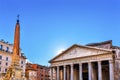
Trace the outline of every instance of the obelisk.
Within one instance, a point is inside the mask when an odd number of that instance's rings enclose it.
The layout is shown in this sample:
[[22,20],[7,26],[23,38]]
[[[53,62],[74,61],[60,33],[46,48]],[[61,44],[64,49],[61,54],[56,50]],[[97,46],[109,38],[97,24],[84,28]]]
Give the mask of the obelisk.
[[17,66],[19,66],[20,56],[20,28],[19,19],[19,15],[17,21],[15,28],[14,39],[13,51],[12,60],[12,65]]
[[23,74],[23,72],[20,66],[20,28],[19,19],[19,15],[17,21],[15,28],[14,39],[13,49],[12,60],[11,66],[9,67],[5,76],[3,79],[4,80],[25,80],[25,78]]

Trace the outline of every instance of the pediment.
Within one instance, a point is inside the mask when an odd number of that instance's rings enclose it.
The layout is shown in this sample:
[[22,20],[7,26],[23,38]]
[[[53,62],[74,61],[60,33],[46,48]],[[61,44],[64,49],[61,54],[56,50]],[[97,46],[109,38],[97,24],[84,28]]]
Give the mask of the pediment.
[[108,53],[112,51],[108,50],[100,49],[98,48],[85,46],[73,45],[73,46],[69,48],[60,54],[58,55],[50,61],[49,60],[50,63],[53,62],[64,60],[72,59],[76,58],[80,58],[84,57],[97,55],[102,54]]

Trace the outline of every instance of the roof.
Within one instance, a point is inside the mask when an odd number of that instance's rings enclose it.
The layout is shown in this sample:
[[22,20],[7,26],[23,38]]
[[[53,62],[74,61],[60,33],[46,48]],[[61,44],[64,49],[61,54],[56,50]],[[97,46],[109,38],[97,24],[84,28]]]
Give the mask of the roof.
[[26,70],[31,70],[36,71],[35,67],[34,69],[31,63],[26,63]]
[[57,58],[65,53],[74,47],[80,47],[92,49],[105,51],[109,52],[113,52],[111,51],[113,50],[109,49],[98,48],[96,47],[86,46],[75,44],[73,45],[61,53],[59,54],[49,61],[49,63],[53,62],[51,61]]
[[95,43],[86,44],[86,46],[94,46],[94,47],[107,44],[110,44],[110,48],[112,49],[116,49],[116,48],[120,49],[120,47],[118,46],[116,46],[112,45],[112,40],[107,40],[107,41]]
[[27,67],[26,70],[28,70],[37,71],[37,70],[31,67]]
[[96,46],[106,44],[111,44],[112,46],[112,40],[107,40],[107,41],[95,43],[86,44],[86,46]]
[[112,49],[117,49],[115,48],[120,49],[120,47],[118,46],[112,46]]

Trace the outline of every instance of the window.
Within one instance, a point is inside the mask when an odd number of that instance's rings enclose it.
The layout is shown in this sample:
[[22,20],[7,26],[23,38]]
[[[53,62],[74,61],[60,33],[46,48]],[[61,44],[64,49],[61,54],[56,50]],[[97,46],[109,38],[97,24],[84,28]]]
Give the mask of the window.
[[6,66],[8,66],[8,63],[6,63]]
[[6,61],[8,61],[8,57],[6,57]]
[[0,45],[0,50],[2,50],[3,46],[4,45]]
[[0,60],[0,66],[2,64]]
[[5,72],[7,72],[7,68],[6,67]]
[[0,54],[0,59],[2,59],[2,56]]
[[7,53],[9,51],[9,47],[7,47],[6,50]]
[[23,61],[21,61],[21,64],[23,64]]

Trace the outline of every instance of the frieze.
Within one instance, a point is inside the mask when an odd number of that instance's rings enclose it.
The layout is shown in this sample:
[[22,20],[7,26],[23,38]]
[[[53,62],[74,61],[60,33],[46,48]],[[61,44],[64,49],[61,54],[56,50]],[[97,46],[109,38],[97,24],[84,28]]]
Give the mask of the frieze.
[[92,56],[81,58],[73,59],[69,60],[65,60],[57,62],[51,63],[51,66],[58,66],[67,65],[74,64],[85,63],[92,62],[101,61],[108,60],[112,60],[112,54],[106,54],[102,55]]

